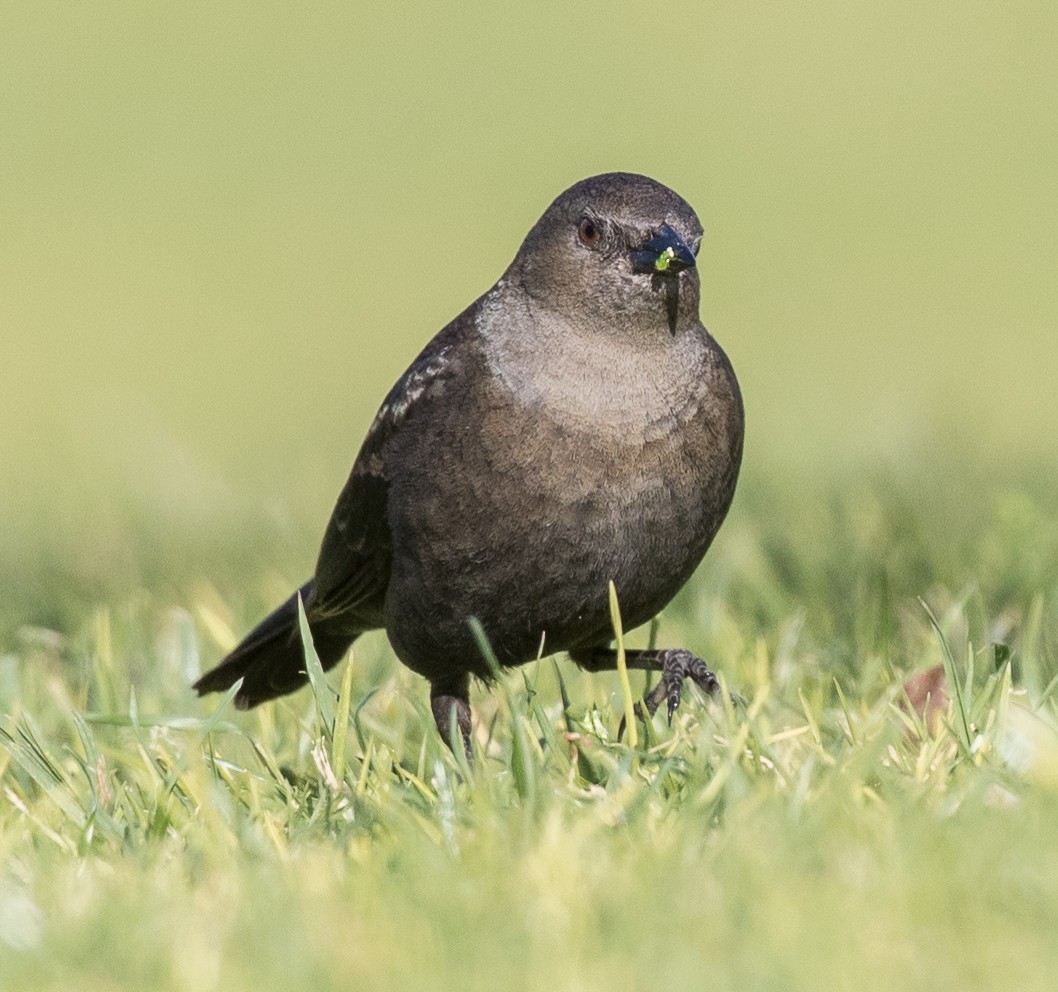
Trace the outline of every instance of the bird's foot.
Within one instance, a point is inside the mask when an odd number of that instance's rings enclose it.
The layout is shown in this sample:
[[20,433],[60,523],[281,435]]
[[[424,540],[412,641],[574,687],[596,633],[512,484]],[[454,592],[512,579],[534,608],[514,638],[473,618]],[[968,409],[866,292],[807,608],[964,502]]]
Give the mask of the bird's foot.
[[[654,714],[663,700],[667,701],[667,715],[670,723],[680,703],[683,684],[688,677],[706,693],[713,695],[719,692],[720,684],[715,674],[711,671],[703,660],[684,649],[667,649],[658,652],[658,660],[661,664],[661,674],[657,684],[643,699],[650,716]],[[642,717],[641,711],[636,714]]]

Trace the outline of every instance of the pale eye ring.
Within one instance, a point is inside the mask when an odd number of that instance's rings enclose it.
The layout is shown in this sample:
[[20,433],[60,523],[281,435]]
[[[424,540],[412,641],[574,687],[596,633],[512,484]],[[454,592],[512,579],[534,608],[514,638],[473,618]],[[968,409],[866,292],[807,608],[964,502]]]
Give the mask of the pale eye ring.
[[585,216],[580,220],[577,230],[578,237],[581,243],[587,247],[592,248],[596,247],[599,243],[601,239],[601,232],[599,224],[590,217]]

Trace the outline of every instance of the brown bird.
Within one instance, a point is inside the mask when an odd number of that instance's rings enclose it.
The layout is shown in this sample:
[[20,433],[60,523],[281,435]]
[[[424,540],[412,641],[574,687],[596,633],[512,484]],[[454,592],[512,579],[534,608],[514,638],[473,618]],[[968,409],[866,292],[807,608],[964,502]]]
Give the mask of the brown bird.
[[[517,666],[546,653],[565,651],[586,671],[615,669],[607,583],[615,582],[627,629],[646,622],[666,605],[700,563],[732,502],[743,449],[744,414],[732,365],[698,318],[700,287],[696,261],[703,230],[693,209],[675,192],[645,176],[614,172],[586,179],[562,193],[543,214],[498,282],[436,335],[390,391],[371,426],[326,529],[314,576],[299,590],[322,666],[332,668],[362,632],[384,627],[398,659],[430,682],[433,716],[446,743],[454,722],[470,754],[469,678],[493,678],[468,622],[477,617],[501,666]],[[294,594],[194,685],[199,694],[227,689],[241,678],[236,704],[245,709],[294,690],[307,682]],[[709,692],[718,682],[703,661],[683,649],[628,651],[628,667],[660,671],[660,681],[644,700],[651,714],[666,699],[670,719],[687,676]]]

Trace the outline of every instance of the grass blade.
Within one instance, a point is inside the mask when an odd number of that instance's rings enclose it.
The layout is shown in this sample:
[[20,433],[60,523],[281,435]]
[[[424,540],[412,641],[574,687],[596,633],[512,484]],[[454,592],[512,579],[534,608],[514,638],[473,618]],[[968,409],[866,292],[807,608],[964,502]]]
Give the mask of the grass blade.
[[315,649],[303,602],[299,592],[298,599],[298,609],[299,627],[306,667],[325,737],[332,740],[335,724],[335,705],[333,691],[327,682],[318,654]]
[[608,584],[610,613],[616,640],[617,670],[622,693],[625,725],[628,732],[629,746],[634,750],[638,749],[639,740],[634,707],[635,703],[628,674],[623,636],[623,630],[616,588],[612,580]]
[[937,619],[923,598],[918,599],[924,609],[940,642],[947,681],[953,690],[957,721],[958,739],[968,758],[972,755],[972,740],[969,716],[962,685],[949,646]]
[[353,662],[351,656],[346,662],[338,701],[332,746],[332,757],[331,762],[335,776],[339,783],[344,781],[346,762],[346,745],[348,729],[350,721],[350,706],[352,690]]

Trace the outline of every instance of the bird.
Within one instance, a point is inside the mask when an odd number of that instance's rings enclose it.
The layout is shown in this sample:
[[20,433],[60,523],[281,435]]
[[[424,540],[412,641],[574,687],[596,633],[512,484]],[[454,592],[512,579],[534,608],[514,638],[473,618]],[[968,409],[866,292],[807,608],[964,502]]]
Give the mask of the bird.
[[[444,742],[471,755],[470,680],[489,685],[503,669],[564,652],[586,672],[615,671],[617,663],[609,599],[612,581],[629,631],[660,613],[700,563],[731,506],[742,459],[745,419],[741,391],[728,356],[699,320],[700,282],[697,259],[704,232],[695,211],[679,194],[648,176],[614,171],[584,179],[562,192],[543,213],[496,284],[437,333],[388,393],[371,424],[323,535],[314,575],[193,685],[199,695],[228,689],[241,679],[234,703],[243,710],[294,691],[308,681],[299,629],[299,597],[322,668],[335,667],[361,633],[384,628],[397,659],[429,682],[433,719]],[[661,673],[643,701],[651,717],[665,700],[671,722],[687,678],[712,694],[720,682],[703,660],[684,648],[626,651],[627,668]],[[478,624],[495,658],[487,660],[473,628]]]

